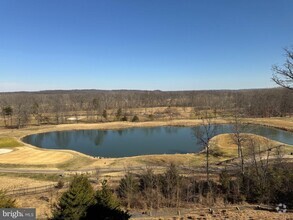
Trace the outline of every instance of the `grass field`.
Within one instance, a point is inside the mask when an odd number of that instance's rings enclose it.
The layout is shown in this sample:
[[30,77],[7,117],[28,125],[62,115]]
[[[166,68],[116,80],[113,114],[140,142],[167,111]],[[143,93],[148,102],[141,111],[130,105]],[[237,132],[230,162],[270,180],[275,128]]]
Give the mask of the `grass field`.
[[49,166],[53,164],[64,163],[62,162],[67,161],[73,158],[73,155],[69,153],[62,152],[51,150],[43,150],[27,147],[18,147],[17,149],[12,152],[8,154],[6,154],[0,155],[0,163],[7,164],[29,165],[45,165]]
[[13,148],[23,146],[23,144],[17,141],[15,138],[11,137],[0,137],[0,148]]
[[293,117],[279,117],[275,118],[249,118],[244,120],[244,122],[247,122],[255,124],[260,124],[262,125],[274,127],[290,131],[293,131]]
[[7,190],[19,189],[20,188],[35,187],[47,185],[56,182],[56,179],[51,178],[41,178],[37,175],[34,175],[34,177],[28,175],[28,176],[16,174],[0,174],[0,189]]
[[[237,145],[233,142],[233,138],[231,134],[222,134],[214,137],[211,141],[212,150],[214,150],[220,155],[227,157],[237,157],[238,153],[237,149]],[[274,147],[282,145],[281,148],[285,154],[289,154],[292,150],[292,146],[282,144],[282,143],[268,139],[264,137],[252,134],[243,134],[243,137],[246,139],[243,143],[243,148],[246,152],[247,154],[247,148],[248,148],[250,144],[249,140],[253,140],[255,141],[257,146],[261,146],[260,147],[261,150],[265,150],[268,148],[274,148]]]

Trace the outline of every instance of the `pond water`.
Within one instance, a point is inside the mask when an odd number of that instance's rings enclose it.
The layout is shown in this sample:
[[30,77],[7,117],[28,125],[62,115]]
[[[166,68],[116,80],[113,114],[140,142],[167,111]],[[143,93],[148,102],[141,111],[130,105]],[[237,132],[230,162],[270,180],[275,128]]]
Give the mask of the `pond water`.
[[[69,149],[93,156],[112,157],[122,157],[139,155],[160,154],[188,153],[199,152],[203,148],[196,134],[197,134],[204,130],[202,126],[190,127],[175,127],[168,126],[164,127],[154,127],[132,128],[117,130],[86,130],[60,131],[37,134],[30,135],[23,138],[23,141],[27,143],[41,148],[54,149]],[[293,145],[293,134],[289,132],[269,127],[250,125],[245,127],[245,132],[259,135],[281,142],[288,144]],[[233,129],[232,125],[226,124],[224,125],[213,125],[214,135],[226,133],[232,133]]]

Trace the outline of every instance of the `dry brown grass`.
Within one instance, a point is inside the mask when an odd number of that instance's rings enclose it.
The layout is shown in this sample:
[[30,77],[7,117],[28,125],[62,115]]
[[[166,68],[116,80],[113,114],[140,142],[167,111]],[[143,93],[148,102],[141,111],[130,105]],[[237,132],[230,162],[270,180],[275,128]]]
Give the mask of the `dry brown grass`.
[[267,126],[271,126],[274,127],[279,128],[290,131],[293,131],[293,117],[280,117],[276,118],[248,118],[244,121],[255,124],[259,124]]
[[[53,191],[45,193],[40,194],[32,195],[21,196],[17,198],[16,202],[19,207],[26,208],[36,208],[36,213],[37,219],[48,219],[48,217],[51,217],[52,208],[54,203],[58,201],[57,200],[61,194],[63,190],[59,190],[61,191]],[[48,199],[47,201],[44,199]]]
[[[122,168],[134,166],[141,166],[164,165],[172,163],[180,164],[188,166],[202,165],[204,162],[204,154],[186,154],[164,155],[149,155],[125,158],[112,158],[98,159],[73,151],[40,149],[26,144],[22,147],[16,147],[14,151],[0,156],[0,165],[17,165],[18,167],[22,165],[44,166],[56,169],[75,169],[84,168],[107,167],[118,167]],[[11,140],[19,140],[24,136],[31,134],[54,131],[88,129],[119,129],[133,127],[144,127],[167,126],[193,126],[201,124],[202,120],[173,120],[171,121],[159,121],[139,122],[135,123],[129,122],[115,122],[92,124],[66,124],[60,125],[38,126],[19,129],[0,129],[0,137],[8,138]],[[217,142],[213,149],[223,154],[220,156],[211,157],[211,162],[216,162],[236,156],[237,152],[236,146],[232,144],[229,135],[221,135],[214,138],[212,142]],[[274,119],[246,119],[251,122],[263,124],[265,123],[270,124],[273,126],[291,129],[293,128],[293,119],[289,118],[276,118]],[[212,123],[228,123],[228,120],[220,119],[215,119]]]
[[[244,139],[246,140],[242,143],[243,149],[245,154],[249,154],[249,149],[251,145],[251,140],[253,140],[255,145],[259,146],[262,151],[266,150],[269,148],[274,148],[278,146],[282,146],[280,148],[283,154],[291,158],[290,154],[293,146],[287,145],[285,145],[281,143],[258,135],[250,134],[243,134]],[[222,134],[214,137],[211,141],[211,148],[212,152],[213,150],[217,152],[222,157],[233,158],[238,156],[238,154],[237,145],[234,143],[232,134]],[[273,149],[272,151],[273,153],[278,149]]]
[[[142,165],[143,156],[131,158],[103,159],[97,159],[77,152],[71,151],[54,150],[40,149],[24,143],[25,146],[16,148],[13,152],[4,155],[0,155],[0,165],[15,165],[19,166],[24,165],[30,165],[37,166],[37,165],[61,169],[72,169],[102,167],[106,167],[111,165],[123,167]],[[133,127],[143,127],[166,126],[192,126],[200,124],[202,120],[176,120],[172,121],[158,121],[134,123],[130,122],[117,122],[93,124],[70,124],[51,126],[43,126],[9,130],[5,129],[0,129],[0,137],[11,138],[15,138],[20,141],[22,137],[30,134],[54,131],[68,130],[87,129],[117,129]],[[184,156],[173,156],[174,159],[170,159],[173,155],[162,155],[155,158],[156,159],[145,156],[151,160],[147,164],[156,162],[170,162],[174,160],[175,162],[181,159],[185,161]],[[223,123],[226,121],[220,120],[215,120],[215,123]],[[164,157],[163,161],[160,157]]]
[[27,147],[17,147],[17,149],[7,154],[0,155],[0,163],[5,164],[15,164],[28,165],[26,164],[33,165],[50,165],[55,164],[62,163],[73,158],[73,155],[69,153],[56,151],[54,150],[44,150]]
[[52,181],[38,180],[30,178],[23,177],[5,176],[0,176],[0,189],[6,190],[10,190],[22,188],[33,187],[37,187],[47,185],[55,182]]

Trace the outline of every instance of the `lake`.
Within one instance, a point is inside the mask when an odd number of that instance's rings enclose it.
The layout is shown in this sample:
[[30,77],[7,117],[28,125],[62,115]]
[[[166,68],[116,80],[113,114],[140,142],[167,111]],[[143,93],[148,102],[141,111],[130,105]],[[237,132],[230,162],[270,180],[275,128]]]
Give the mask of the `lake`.
[[[74,150],[91,156],[112,157],[123,157],[140,155],[161,154],[190,153],[198,152],[203,149],[202,145],[194,133],[200,133],[203,129],[203,126],[189,127],[181,127],[167,126],[165,127],[156,127],[130,128],[118,130],[81,130],[59,131],[44,133],[30,135],[23,138],[24,142],[41,148],[52,149],[63,149]],[[293,145],[293,134],[290,132],[268,127],[256,125],[249,125],[245,127],[245,133],[251,133],[263,136],[273,140],[288,144]],[[233,129],[232,125],[226,124],[224,125],[213,125],[213,129],[216,129],[214,135],[226,133],[232,133]]]

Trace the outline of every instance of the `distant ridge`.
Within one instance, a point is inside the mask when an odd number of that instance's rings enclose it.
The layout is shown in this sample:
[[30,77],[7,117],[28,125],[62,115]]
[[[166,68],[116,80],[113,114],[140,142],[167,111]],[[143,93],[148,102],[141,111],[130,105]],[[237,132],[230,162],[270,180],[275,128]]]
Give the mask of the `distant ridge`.
[[273,90],[281,90],[284,88],[279,87],[276,87],[272,88],[262,88],[242,89],[219,89],[213,90],[215,89],[207,90],[169,90],[165,91],[161,90],[152,90],[124,89],[115,89],[111,90],[97,89],[73,89],[65,90],[67,89],[50,90],[30,91],[16,91],[4,92],[0,92],[0,94],[18,94],[22,93],[29,94],[52,94],[65,93],[63,94],[75,93],[79,92],[84,93],[90,93],[94,92],[98,93],[117,92],[124,92],[129,93],[127,92],[144,93],[174,93],[195,92],[227,92],[248,91],[255,91],[260,90],[258,91]]

